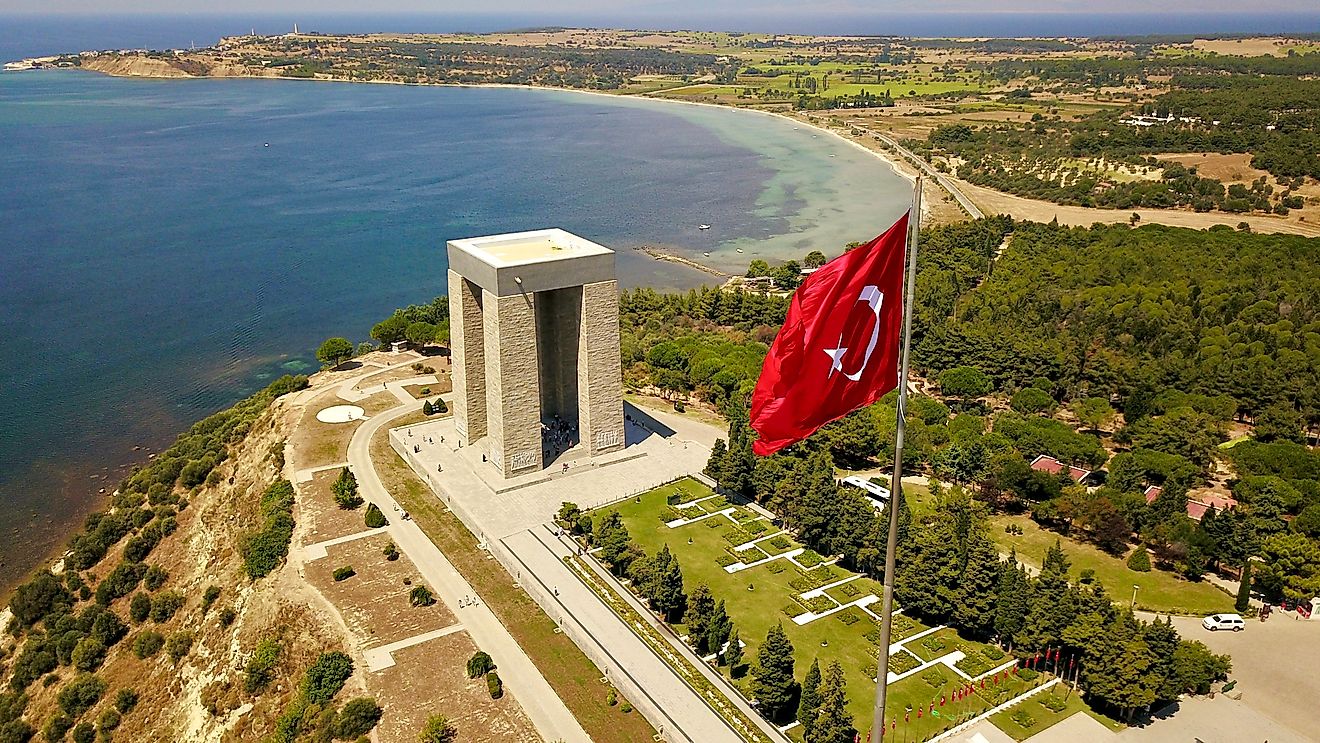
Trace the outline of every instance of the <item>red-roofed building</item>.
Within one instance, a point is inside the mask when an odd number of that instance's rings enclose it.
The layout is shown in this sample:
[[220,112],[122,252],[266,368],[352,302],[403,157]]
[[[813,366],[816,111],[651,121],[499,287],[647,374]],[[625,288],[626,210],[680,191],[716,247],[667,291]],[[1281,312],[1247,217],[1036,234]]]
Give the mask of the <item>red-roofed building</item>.
[[1030,465],[1033,470],[1045,472],[1056,475],[1065,471],[1075,482],[1082,483],[1091,476],[1092,472],[1073,466],[1065,465],[1054,457],[1041,454],[1035,458]]
[[[1206,494],[1193,498],[1189,496],[1186,506],[1186,513],[1188,517],[1199,522],[1212,506],[1218,513],[1233,508],[1238,504],[1230,497],[1225,497],[1212,494]],[[1162,493],[1162,487],[1153,485],[1147,487],[1144,492],[1146,503],[1151,505]]]

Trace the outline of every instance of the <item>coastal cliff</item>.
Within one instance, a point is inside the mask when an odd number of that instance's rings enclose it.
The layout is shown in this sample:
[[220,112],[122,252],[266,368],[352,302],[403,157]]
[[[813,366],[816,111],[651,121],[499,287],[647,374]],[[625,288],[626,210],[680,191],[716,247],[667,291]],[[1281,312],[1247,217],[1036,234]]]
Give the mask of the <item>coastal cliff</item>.
[[178,63],[144,55],[101,54],[94,56],[88,56],[81,59],[80,66],[85,69],[104,73],[112,76],[131,77],[176,78],[194,77]]
[[[44,731],[48,737],[83,725],[114,733],[115,739],[139,741],[259,740],[272,733],[277,719],[297,699],[299,676],[324,651],[348,646],[350,637],[331,615],[316,609],[321,600],[288,562],[278,562],[266,578],[251,579],[251,546],[269,530],[270,493],[287,487],[284,447],[293,423],[282,399],[269,389],[197,424],[172,447],[125,481],[109,510],[92,516],[63,559],[19,588],[6,615],[9,633],[0,648],[0,678],[6,682],[0,697],[0,729]],[[179,477],[173,488],[162,484],[160,472]],[[363,690],[363,682],[349,678],[349,690]]]

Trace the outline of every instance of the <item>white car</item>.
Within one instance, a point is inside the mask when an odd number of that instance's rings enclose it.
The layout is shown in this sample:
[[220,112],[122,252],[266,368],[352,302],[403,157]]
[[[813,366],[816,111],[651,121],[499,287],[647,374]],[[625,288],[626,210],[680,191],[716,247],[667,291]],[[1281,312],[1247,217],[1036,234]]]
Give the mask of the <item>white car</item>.
[[1241,631],[1245,628],[1245,623],[1242,617],[1236,614],[1216,614],[1205,617],[1202,621],[1202,624],[1205,629],[1212,631],[1226,630]]

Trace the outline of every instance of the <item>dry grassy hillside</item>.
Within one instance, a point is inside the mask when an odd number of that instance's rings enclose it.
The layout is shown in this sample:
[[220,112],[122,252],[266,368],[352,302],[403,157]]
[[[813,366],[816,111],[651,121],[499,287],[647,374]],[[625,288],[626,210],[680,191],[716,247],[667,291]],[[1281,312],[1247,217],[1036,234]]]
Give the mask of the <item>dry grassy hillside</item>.
[[[128,741],[229,741],[265,739],[298,695],[300,678],[321,652],[345,647],[345,635],[308,605],[315,600],[289,563],[282,561],[270,575],[255,581],[248,578],[240,548],[244,536],[262,529],[261,495],[284,475],[284,443],[289,425],[279,398],[231,433],[222,459],[199,486],[186,489],[177,483],[170,494],[156,487],[138,508],[130,497],[117,497],[109,515],[145,512],[133,518],[136,525],[91,566],[79,572],[56,564],[53,577],[41,574],[18,592],[13,607],[20,620],[47,596],[55,596],[51,612],[28,626],[14,620],[0,647],[0,741],[22,740],[26,729],[37,739],[62,740],[57,730],[64,727],[75,741],[91,727],[107,738]],[[125,559],[125,551],[140,549],[142,534],[170,520],[175,526],[143,560]],[[120,581],[126,565],[142,565],[143,579],[136,589],[116,598],[102,584]],[[261,641],[275,658],[259,684],[244,669]],[[334,701],[341,702],[366,687],[355,677]],[[76,547],[62,563],[86,562]],[[73,628],[81,617],[90,621],[88,629]]]

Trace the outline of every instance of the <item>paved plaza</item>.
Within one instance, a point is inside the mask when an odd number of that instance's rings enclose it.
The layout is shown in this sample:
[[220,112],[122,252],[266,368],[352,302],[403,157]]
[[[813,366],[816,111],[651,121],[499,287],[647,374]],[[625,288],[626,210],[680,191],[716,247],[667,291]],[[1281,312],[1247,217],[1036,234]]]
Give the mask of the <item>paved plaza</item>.
[[[561,456],[552,468],[508,478],[484,458],[481,446],[460,446],[452,417],[403,427],[390,432],[391,445],[484,544],[533,598],[661,733],[665,740],[698,743],[734,743],[743,739],[715,711],[569,569],[562,559],[573,553],[573,546],[562,538],[552,520],[563,502],[573,502],[585,509],[600,507],[703,469],[715,438],[723,433],[714,427],[667,412],[625,404],[625,449],[591,457],[573,449]],[[752,717],[774,741],[786,739],[752,712]]]
[[460,446],[452,417],[396,429],[390,433],[392,445],[482,540],[488,542],[551,521],[563,502],[572,502],[588,510],[647,490],[705,468],[717,430],[703,424],[673,421],[674,416],[627,405],[626,448],[590,459],[572,450],[561,456],[552,468],[506,479],[491,463],[485,461],[481,446]]

